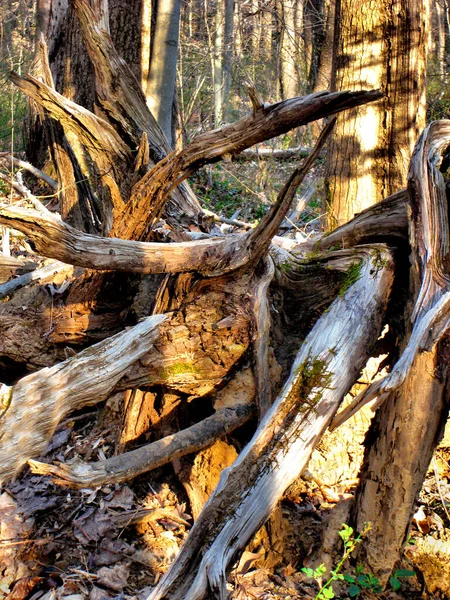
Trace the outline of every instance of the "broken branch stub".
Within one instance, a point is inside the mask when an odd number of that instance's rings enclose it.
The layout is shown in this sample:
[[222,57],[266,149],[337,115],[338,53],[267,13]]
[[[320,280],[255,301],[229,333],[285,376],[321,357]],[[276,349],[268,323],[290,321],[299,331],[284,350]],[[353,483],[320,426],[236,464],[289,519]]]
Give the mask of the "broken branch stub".
[[294,362],[290,376],[274,404],[266,414],[252,439],[232,466],[222,473],[220,482],[191,531],[178,556],[162,580],[150,596],[149,600],[171,599],[200,600],[210,592],[222,600],[226,598],[226,571],[257,530],[264,522],[287,487],[298,477],[344,396],[356,379],[368,356],[368,350],[378,337],[393,278],[393,262],[390,254],[383,246],[368,246],[355,249],[355,262],[346,285],[327,313],[320,318],[304,342]]
[[0,483],[12,478],[28,460],[42,453],[62,418],[70,412],[100,402],[106,398],[131,364],[143,356],[158,336],[159,326],[166,318],[163,314],[144,319],[141,323],[84,350],[74,357],[52,367],[43,369],[25,377],[12,387],[2,386],[1,394],[0,443]]

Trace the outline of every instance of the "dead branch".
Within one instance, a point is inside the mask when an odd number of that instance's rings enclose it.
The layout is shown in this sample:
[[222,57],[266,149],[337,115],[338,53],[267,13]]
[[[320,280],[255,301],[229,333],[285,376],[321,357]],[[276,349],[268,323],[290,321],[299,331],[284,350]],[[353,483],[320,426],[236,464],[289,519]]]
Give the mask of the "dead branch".
[[107,484],[128,481],[137,476],[157,468],[187,454],[196,452],[209,446],[217,439],[231,432],[242,425],[254,415],[254,407],[248,404],[233,407],[226,407],[200,422],[175,434],[167,436],[150,444],[103,461],[87,464],[80,461],[69,465],[62,464],[55,466],[33,460],[28,461],[32,472],[51,476],[54,483],[76,488],[98,487]]
[[49,213],[43,214],[20,208],[1,207],[0,212],[0,222],[25,233],[30,237],[37,251],[48,257],[55,258],[71,264],[95,269],[114,270],[143,273],[176,273],[196,271],[209,276],[227,273],[252,261],[256,263],[267,250],[272,238],[276,233],[288,210],[296,191],[325,142],[334,125],[333,119],[323,131],[312,153],[292,175],[280,193],[276,204],[263,218],[257,227],[243,235],[216,239],[170,244],[136,242],[125,240],[99,237],[77,231]]
[[42,453],[60,421],[70,412],[99,402],[105,399],[131,364],[143,356],[158,335],[159,325],[167,318],[162,315],[147,318],[137,325],[81,352],[76,356],[50,368],[46,368],[25,377],[12,387],[3,385],[1,390],[0,449],[0,481],[2,482],[12,477],[29,459]]
[[304,468],[315,445],[330,421],[342,398],[355,380],[367,357],[368,349],[378,336],[392,281],[393,271],[392,259],[386,250],[379,248],[383,259],[381,265],[372,255],[373,249],[356,250],[360,268],[360,277],[331,307],[310,332],[296,358],[289,378],[271,409],[267,412],[253,438],[230,469],[223,473],[219,484],[195,524],[174,563],[149,598],[153,600],[164,598],[192,600],[204,598],[208,592],[221,599],[227,598],[225,572],[255,532],[265,521],[283,492]]
[[58,185],[56,181],[48,175],[41,170],[35,167],[26,161],[24,161],[20,158],[14,157],[7,153],[0,153],[0,158],[8,162],[10,166],[12,162],[14,166],[24,169],[36,177],[42,180],[50,186],[53,190],[57,191]]
[[346,109],[379,99],[381,95],[380,91],[362,92],[322,92],[265,106],[254,115],[251,113],[236,123],[224,127],[198,136],[188,147],[179,153],[173,152],[151,169],[133,189],[130,199],[111,235],[126,239],[145,240],[151,227],[161,214],[167,196],[173,188],[202,166],[206,164],[216,162],[224,157],[233,157],[246,148],[260,142],[282,134],[296,127]]
[[71,272],[73,269],[72,265],[69,265],[56,261],[39,269],[35,269],[36,265],[35,264],[33,270],[7,282],[0,285],[0,300],[10,295],[16,290],[29,284],[32,282],[41,281],[52,278],[53,278],[56,273]]

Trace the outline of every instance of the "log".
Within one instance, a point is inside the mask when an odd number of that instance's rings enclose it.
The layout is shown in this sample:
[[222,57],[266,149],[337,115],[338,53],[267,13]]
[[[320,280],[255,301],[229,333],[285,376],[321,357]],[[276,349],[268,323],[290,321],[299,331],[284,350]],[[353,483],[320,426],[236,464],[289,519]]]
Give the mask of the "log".
[[44,369],[21,379],[17,384],[11,387],[3,385],[0,390],[1,404],[0,433],[0,484],[13,477],[30,458],[38,456],[43,452],[58,424],[68,413],[105,400],[131,364],[142,357],[157,337],[159,326],[167,318],[161,314],[148,318],[137,325],[106,340],[53,367]]
[[271,409],[266,413],[253,438],[233,465],[223,473],[219,484],[198,519],[173,564],[150,596],[148,600],[171,599],[199,600],[209,593],[222,600],[227,597],[225,573],[259,527],[263,524],[285,490],[304,468],[314,447],[333,416],[342,398],[355,380],[368,354],[368,350],[379,334],[393,276],[393,262],[386,248],[378,248],[382,258],[380,263],[374,256],[372,247],[363,249],[355,249],[359,276],[343,295],[336,299],[329,311],[320,318],[304,342],[295,360],[289,378]]
[[260,147],[247,149],[238,155],[234,157],[234,161],[263,160],[269,160],[273,159],[280,160],[291,160],[305,157],[311,152],[310,148],[299,146],[294,148],[284,149]]
[[[33,264],[33,270],[7,282],[0,285],[0,300],[8,296],[18,289],[22,287],[26,286],[32,282],[43,281],[53,277],[55,275],[67,271],[71,272],[73,270],[72,266],[56,261],[36,270]],[[0,264],[2,262],[0,257]]]

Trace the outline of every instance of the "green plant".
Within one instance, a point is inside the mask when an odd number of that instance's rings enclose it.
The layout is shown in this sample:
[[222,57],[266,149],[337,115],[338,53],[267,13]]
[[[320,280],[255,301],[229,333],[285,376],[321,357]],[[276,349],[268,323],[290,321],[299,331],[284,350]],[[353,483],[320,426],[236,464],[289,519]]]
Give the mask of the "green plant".
[[[339,534],[344,544],[344,554],[335,569],[330,571],[330,576],[324,585],[322,585],[322,579],[327,570],[324,564],[319,565],[316,569],[304,568],[301,570],[309,577],[313,577],[320,587],[319,591],[314,600],[328,600],[334,598],[335,594],[333,588],[333,583],[337,581],[345,582],[350,584],[347,591],[350,598],[354,598],[362,592],[369,592],[372,594],[379,594],[383,591],[379,579],[370,573],[364,573],[364,565],[359,565],[355,570],[354,574],[342,574],[341,570],[344,564],[356,548],[363,540],[371,528],[371,523],[365,523],[363,531],[355,537],[353,528],[343,523],[342,528]],[[400,569],[395,571],[389,580],[389,584],[394,591],[398,591],[401,586],[401,579],[416,576],[414,571]]]
[[314,600],[328,600],[335,597],[333,587],[333,583],[337,581],[345,581],[345,576],[340,572],[344,564],[369,531],[371,527],[371,523],[365,523],[363,531],[355,537],[353,528],[345,524],[342,524],[342,529],[338,532],[344,544],[344,552],[343,556],[335,569],[330,571],[330,577],[323,586],[322,583],[322,577],[326,572],[326,568],[323,564],[314,570],[310,568],[303,568],[302,571],[308,576],[314,578],[321,587]]

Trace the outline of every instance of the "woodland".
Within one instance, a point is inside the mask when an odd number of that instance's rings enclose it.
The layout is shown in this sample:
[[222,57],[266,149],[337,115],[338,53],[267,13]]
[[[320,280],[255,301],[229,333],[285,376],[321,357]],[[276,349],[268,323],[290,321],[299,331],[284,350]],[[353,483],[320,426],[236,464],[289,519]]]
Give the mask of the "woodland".
[[204,599],[450,598],[450,457],[448,357],[450,353],[450,119],[450,11],[446,0],[248,0],[1,0],[0,179],[0,597],[12,600]]

